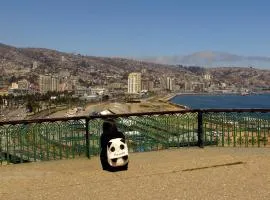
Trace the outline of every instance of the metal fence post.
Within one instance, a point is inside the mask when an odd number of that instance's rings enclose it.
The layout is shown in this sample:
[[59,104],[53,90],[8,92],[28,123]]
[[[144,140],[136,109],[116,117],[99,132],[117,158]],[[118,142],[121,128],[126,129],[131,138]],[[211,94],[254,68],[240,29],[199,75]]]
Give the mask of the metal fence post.
[[86,128],[85,133],[86,147],[85,151],[86,149],[86,157],[89,158],[90,158],[90,143],[89,139],[90,141],[89,132],[89,123],[90,119],[88,118],[86,118],[85,123],[86,123],[85,126],[85,130]]
[[202,111],[198,111],[198,146],[201,148],[205,147],[204,146],[204,142],[203,127],[203,113]]

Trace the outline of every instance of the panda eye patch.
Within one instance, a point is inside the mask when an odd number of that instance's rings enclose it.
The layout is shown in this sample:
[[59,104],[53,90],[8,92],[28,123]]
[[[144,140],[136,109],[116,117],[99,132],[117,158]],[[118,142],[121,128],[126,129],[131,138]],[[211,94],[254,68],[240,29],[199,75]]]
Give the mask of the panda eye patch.
[[115,151],[115,147],[111,147],[110,151],[111,149],[111,152],[113,152]]
[[124,149],[124,145],[122,143],[120,146],[121,151],[122,150]]

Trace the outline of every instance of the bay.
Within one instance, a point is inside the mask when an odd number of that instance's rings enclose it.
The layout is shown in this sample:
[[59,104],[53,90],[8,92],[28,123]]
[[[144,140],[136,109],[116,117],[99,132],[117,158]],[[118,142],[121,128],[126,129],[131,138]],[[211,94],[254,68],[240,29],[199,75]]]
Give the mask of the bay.
[[233,108],[233,109],[240,108],[238,109],[245,108],[245,109],[252,108],[270,108],[270,94],[253,94],[244,96],[238,95],[205,95],[196,95],[198,94],[186,95],[182,94],[176,96],[170,100],[171,102],[176,104],[188,106],[189,108],[196,109],[209,109],[214,108],[212,109]]

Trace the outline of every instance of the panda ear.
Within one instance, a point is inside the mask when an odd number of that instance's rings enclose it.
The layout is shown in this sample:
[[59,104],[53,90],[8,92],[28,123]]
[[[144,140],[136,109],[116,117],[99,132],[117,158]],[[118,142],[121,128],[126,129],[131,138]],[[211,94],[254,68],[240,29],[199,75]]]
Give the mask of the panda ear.
[[125,139],[121,138],[121,140],[120,141],[124,143],[125,143]]
[[112,143],[113,142],[108,142],[107,146],[110,147]]

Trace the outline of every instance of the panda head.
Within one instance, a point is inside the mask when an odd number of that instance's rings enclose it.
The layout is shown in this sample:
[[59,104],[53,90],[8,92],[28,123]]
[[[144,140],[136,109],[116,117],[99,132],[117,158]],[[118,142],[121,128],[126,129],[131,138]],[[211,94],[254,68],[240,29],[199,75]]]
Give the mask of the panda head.
[[114,167],[126,165],[128,162],[128,149],[127,144],[126,144],[124,139],[122,138],[114,138],[116,139],[111,139],[108,143],[107,147],[107,151],[108,163],[112,166]]

